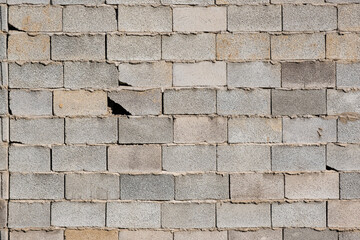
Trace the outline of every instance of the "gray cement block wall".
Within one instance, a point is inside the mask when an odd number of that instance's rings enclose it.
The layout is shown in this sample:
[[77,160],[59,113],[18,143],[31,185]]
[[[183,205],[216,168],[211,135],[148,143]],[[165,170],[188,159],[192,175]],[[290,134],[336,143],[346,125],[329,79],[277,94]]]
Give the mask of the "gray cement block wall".
[[360,65],[360,0],[0,0],[0,240],[275,240],[360,240]]

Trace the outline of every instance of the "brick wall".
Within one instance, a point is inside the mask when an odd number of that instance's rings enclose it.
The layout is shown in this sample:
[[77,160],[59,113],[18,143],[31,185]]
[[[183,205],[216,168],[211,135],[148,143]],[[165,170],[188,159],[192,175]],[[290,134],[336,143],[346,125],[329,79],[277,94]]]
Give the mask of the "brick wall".
[[0,0],[0,222],[0,240],[305,240],[360,240],[360,77],[360,0],[234,0]]

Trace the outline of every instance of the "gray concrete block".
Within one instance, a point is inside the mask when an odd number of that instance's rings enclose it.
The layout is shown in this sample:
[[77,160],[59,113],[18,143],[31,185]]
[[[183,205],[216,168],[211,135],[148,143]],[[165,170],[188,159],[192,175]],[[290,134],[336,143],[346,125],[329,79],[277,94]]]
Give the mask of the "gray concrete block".
[[340,5],[338,8],[338,22],[339,30],[344,31],[359,31],[360,29],[360,24],[358,23],[360,20],[360,13],[359,15],[360,7],[356,4],[352,4],[350,5]]
[[285,5],[283,9],[283,30],[286,31],[328,31],[337,29],[337,8],[334,6],[325,6],[303,5]]
[[162,163],[162,157],[161,146],[157,145],[124,145],[120,146],[112,146],[108,147],[108,169],[110,172],[133,173],[156,172],[160,172],[162,169],[161,165]]
[[13,145],[9,147],[9,170],[13,172],[50,172],[50,149],[45,147],[29,146]]
[[62,119],[10,119],[10,130],[11,134],[10,139],[12,142],[16,142],[26,144],[59,144],[64,143],[64,120]]
[[210,173],[208,174],[191,174],[176,176],[175,181],[175,200],[182,200],[205,199],[203,200],[212,199],[229,199],[229,176],[225,174],[223,175]]
[[108,93],[108,98],[115,103],[120,105],[128,112],[132,115],[160,115],[162,111],[162,94],[161,89],[152,89],[148,90],[140,90],[142,91],[134,90],[125,90],[113,91]]
[[360,197],[360,173],[357,173],[354,172],[350,173],[340,173],[340,198],[343,199],[359,199]]
[[239,118],[230,118],[228,122],[229,140],[230,143],[249,142],[257,142],[261,143],[276,142],[281,142],[282,138],[282,122],[280,118],[270,118],[272,119],[264,118],[249,118],[241,117]]
[[360,213],[360,202],[358,201],[329,201],[328,204],[328,227],[333,228],[345,228],[349,229],[351,228],[355,228],[360,225],[360,220],[358,217]]
[[161,207],[159,203],[139,202],[111,202],[107,204],[107,227],[132,228],[161,228]]
[[360,113],[360,105],[358,104],[360,100],[360,91],[355,91],[345,92],[341,90],[340,90],[331,89],[327,90],[327,110],[329,115],[335,115],[340,114],[346,112],[355,112]]
[[9,14],[9,24],[15,28],[19,30],[30,32],[32,31],[37,32],[62,31],[62,11],[61,7],[55,6],[48,5],[44,6],[11,6],[8,8]]
[[65,131],[66,139],[66,143],[113,143],[117,142],[117,118],[107,117],[109,118],[70,118],[66,119],[66,127]]
[[219,61],[217,62],[208,62],[186,63],[173,63],[173,85],[176,86],[222,86],[226,85],[226,63]]
[[8,146],[4,145],[0,145],[0,170],[6,170],[8,167]]
[[360,64],[358,63],[337,63],[336,65],[336,69],[337,87],[360,87]]
[[12,88],[59,88],[63,86],[63,68],[62,64],[57,63],[53,63],[45,65],[38,63],[28,63],[21,65],[14,63],[9,63],[9,86]]
[[324,146],[288,146],[284,145],[282,146],[272,146],[272,170],[275,171],[326,171],[326,152]]
[[246,90],[238,89],[233,90],[217,90],[217,113],[221,115],[266,115],[271,113],[270,106],[270,90],[266,89]]
[[253,32],[258,31],[282,31],[282,14],[280,5],[265,5],[249,6],[230,6],[228,9],[228,30],[231,31],[242,31],[240,32],[249,31]]
[[174,199],[174,176],[170,175],[147,175],[120,175],[121,191],[121,199],[128,200],[134,200],[132,199],[141,200],[170,200]]
[[54,146],[52,149],[52,170],[57,171],[106,171],[106,146]]
[[66,202],[56,202],[52,203],[51,208],[51,225],[57,227],[105,227],[105,203],[78,202]]
[[[360,146],[358,145],[351,145],[341,146],[332,144],[328,144],[327,147],[327,164],[328,166],[337,170],[345,171],[360,170],[360,163],[358,159],[359,159],[360,155]],[[341,159],[341,161],[338,160]]]
[[336,77],[335,67],[335,63],[331,62],[323,62],[308,61],[304,62],[285,62],[281,64],[282,74],[282,87],[291,88],[310,88],[331,87],[335,87]]
[[64,174],[44,173],[12,173],[10,176],[10,195],[11,199],[62,199],[64,196]]
[[249,231],[245,232],[239,231],[229,231],[229,240],[240,240],[238,239],[245,240],[252,240],[256,239],[263,240],[282,240],[282,230],[278,230],[266,229],[265,230]]
[[77,174],[66,174],[65,179],[65,199],[79,199],[83,200],[96,199],[106,200],[113,199],[120,199],[120,188],[119,177],[118,175],[106,174],[95,173],[85,174]]
[[339,240],[359,240],[360,238],[360,232],[340,232],[339,235]]
[[326,114],[327,110],[326,94],[326,90],[294,90],[290,91],[286,90],[272,90],[272,115],[315,115]]
[[212,89],[183,89],[179,90],[175,89],[168,89],[164,91],[163,100],[164,98],[164,114],[214,114],[216,111],[216,91]]
[[135,32],[172,32],[172,9],[169,7],[165,7],[161,6],[157,7],[149,6],[130,6],[118,5],[118,31]]
[[119,123],[119,143],[169,143],[173,141],[173,122],[171,118],[167,117],[143,117],[139,118],[133,117],[128,118],[122,117],[118,119]]
[[8,227],[13,228],[26,228],[33,227],[31,228],[40,227],[50,227],[50,202],[43,203],[39,202],[30,203],[24,202],[9,202],[9,208]]
[[[2,228],[6,228],[8,223],[7,224],[8,218],[8,205],[7,201],[3,200],[0,200],[0,227]],[[2,240],[3,238],[3,232],[1,232],[0,236]]]
[[105,0],[52,0],[52,4],[55,5],[59,4],[60,5],[76,5],[80,4],[91,5],[97,5],[104,4],[105,2]]
[[51,36],[51,52],[52,60],[105,60],[105,35],[84,35],[76,36],[56,35]]
[[179,145],[177,146],[162,146],[162,158],[163,170],[172,172],[211,171],[216,171],[216,146],[192,145]]
[[271,227],[270,204],[265,203],[259,204],[239,204],[227,203],[217,204],[217,227],[222,228],[245,228],[266,227]]
[[50,0],[7,0],[7,2],[9,5],[18,4],[50,4]]
[[173,240],[173,233],[171,232],[166,231],[148,230],[143,230],[131,231],[125,230],[119,232],[119,239],[124,240],[142,239],[143,240]]
[[217,170],[221,172],[238,172],[261,171],[271,171],[271,164],[270,147],[263,145],[218,145],[217,148]]
[[262,62],[244,62],[242,63],[228,63],[227,82],[229,87],[280,87],[281,83],[281,65],[277,64]]
[[280,35],[275,35],[271,36],[271,50],[272,54],[271,56],[273,60],[291,60],[295,59],[300,60],[321,59],[325,58],[325,35],[322,33],[306,34],[302,34]]
[[78,5],[80,6],[66,6],[63,10],[63,32],[101,32],[116,31],[117,29],[116,9],[114,7],[110,6],[89,7]]
[[173,30],[183,32],[212,32],[225,31],[227,27],[227,10],[225,7],[212,6],[208,7],[191,7],[173,8]]
[[161,0],[161,3],[164,4],[172,4],[176,5],[179,4],[183,4],[200,5],[209,5],[214,4],[214,0]]
[[84,90],[70,91],[58,90],[53,92],[53,109],[54,115],[59,116],[93,116],[106,115],[108,112],[108,104],[107,93],[104,91],[88,91]]
[[14,231],[10,232],[10,239],[25,240],[31,240],[35,239],[40,240],[63,240],[64,236],[64,230],[51,230],[49,231],[25,231],[27,232],[21,231],[18,232]]
[[310,203],[302,202],[296,202],[294,203],[272,203],[272,219],[273,227],[303,227],[322,228],[326,227],[326,202],[308,202]]
[[185,231],[181,232],[174,232],[174,240],[227,240],[227,232],[225,231]]
[[[8,37],[7,49],[8,59],[14,61],[46,61],[50,60],[50,36],[46,35],[39,35],[31,36],[24,32],[12,32]],[[0,45],[3,47],[0,49],[6,49],[4,41],[5,41],[6,37],[0,34]],[[5,55],[4,50],[0,50],[0,59],[7,55]]]
[[322,230],[322,231],[311,229],[306,228],[302,229],[285,229],[284,232],[284,239],[287,240],[301,240],[305,239],[310,240],[338,240],[338,234],[336,231]]
[[128,5],[137,4],[160,4],[160,0],[106,0],[106,3],[109,4],[124,4]]
[[221,34],[218,34],[216,40],[216,56],[217,60],[227,60],[231,61],[244,60],[265,60],[270,59],[270,38],[268,34],[264,33],[235,34],[225,33]]
[[118,72],[117,67],[113,64],[106,63],[100,62],[64,62],[64,87],[73,89],[82,88],[114,88],[118,86]]
[[332,142],[336,142],[336,119],[311,118],[297,118],[293,119],[287,118],[283,118],[283,141],[286,143],[313,143]]
[[262,174],[252,173],[244,174],[230,174],[230,184],[231,200],[257,200],[280,199],[284,199],[284,176],[281,174]]
[[359,34],[349,33],[342,34],[334,33],[330,33],[326,35],[326,58],[334,60],[334,59],[341,60],[339,59],[348,60],[356,60],[360,59],[360,50],[356,48],[353,48],[354,44],[357,45],[360,43],[360,36]]
[[162,58],[166,60],[215,60],[215,34],[203,33],[201,34],[188,35],[186,34],[176,34],[162,37]]
[[130,63],[121,63],[118,68],[119,70],[119,78],[120,84],[126,84],[130,85],[134,87],[168,87],[172,86],[172,63],[161,61],[157,61],[159,62],[141,63],[134,64]]
[[0,89],[0,114],[3,115],[7,114],[8,110],[8,91],[5,89]]
[[146,36],[116,35],[108,35],[107,38],[107,58],[110,60],[127,60],[142,61],[161,60],[161,36]]
[[339,199],[339,173],[329,173],[308,173],[297,175],[285,175],[285,197],[288,199]]
[[176,117],[174,121],[174,142],[179,143],[198,143],[202,142],[213,143],[219,143],[227,141],[227,118],[220,117],[190,116],[184,116],[182,117]]
[[360,121],[358,120],[354,120],[356,121],[338,121],[338,142],[356,143],[360,141]]
[[215,227],[215,204],[201,203],[203,204],[195,203],[166,203],[162,205],[162,227],[165,228],[211,228]]
[[251,4],[255,4],[253,3],[260,4],[264,4],[269,3],[269,0],[216,0],[216,4],[220,4],[223,5],[223,4],[228,5],[232,4],[236,5]]
[[9,96],[9,101],[10,103],[9,108],[11,111],[12,115],[21,115],[19,116],[31,115],[35,116],[40,115],[52,115],[52,91],[39,91],[17,90],[11,90]]

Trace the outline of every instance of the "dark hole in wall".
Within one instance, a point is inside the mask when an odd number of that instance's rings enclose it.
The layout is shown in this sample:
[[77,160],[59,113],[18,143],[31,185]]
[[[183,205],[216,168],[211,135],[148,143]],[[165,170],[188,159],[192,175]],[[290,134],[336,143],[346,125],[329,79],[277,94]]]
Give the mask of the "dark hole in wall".
[[112,110],[112,114],[117,115],[131,115],[131,113],[129,112],[119,104],[115,102],[109,98],[108,99],[108,107]]

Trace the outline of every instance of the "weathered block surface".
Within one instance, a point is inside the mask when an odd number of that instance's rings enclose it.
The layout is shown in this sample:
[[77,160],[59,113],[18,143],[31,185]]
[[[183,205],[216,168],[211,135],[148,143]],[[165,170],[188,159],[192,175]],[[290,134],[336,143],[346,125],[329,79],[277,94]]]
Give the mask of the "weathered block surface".
[[326,228],[326,206],[325,202],[312,202],[308,203],[304,202],[297,202],[295,203],[276,203],[272,204],[272,222],[274,227],[309,227]]
[[256,6],[230,6],[228,9],[228,30],[231,31],[281,31],[282,24],[281,21],[281,6],[277,5],[260,5]]
[[171,8],[167,7],[140,6],[124,6],[120,5],[118,8],[118,31],[137,32],[172,32],[172,13]]
[[120,179],[121,185],[121,199],[130,200],[170,200],[174,199],[174,177],[171,175],[121,175]]
[[211,204],[203,203],[205,204],[189,203],[168,203],[162,205],[162,227],[167,228],[210,228],[215,227],[215,204]]
[[267,199],[284,199],[284,176],[281,174],[230,174],[230,185],[231,199],[238,200],[244,200]]
[[110,146],[108,149],[108,168],[110,172],[124,172],[128,173],[137,172],[157,172],[161,171],[162,158],[161,153],[161,147],[157,145],[130,145],[126,146]]
[[266,227],[270,227],[271,223],[270,210],[270,204],[262,203],[264,204],[240,204],[225,203],[217,205],[217,226],[223,228],[235,228],[240,227],[245,228]]
[[93,199],[119,199],[120,195],[119,175],[103,174],[99,174],[96,173],[92,174],[66,174],[65,179],[65,199],[80,199],[84,200]]
[[232,143],[256,142],[260,143],[273,142],[280,142],[282,137],[282,124],[281,119],[277,118],[268,119],[266,118],[247,118],[242,117],[238,118],[233,118],[229,119],[228,125],[229,131],[229,142]]
[[173,141],[173,122],[171,118],[165,117],[144,117],[138,118],[132,117],[128,118],[122,117],[118,119],[119,123],[119,143],[169,143]]
[[270,59],[270,38],[268,34],[264,33],[255,33],[253,34],[218,34],[216,41],[216,58],[219,60],[251,60],[266,59]]
[[187,175],[179,176],[175,178],[175,199],[178,200],[205,199],[229,199],[229,179],[228,175],[208,174],[194,174],[192,175]]
[[179,117],[174,119],[174,142],[179,143],[198,143],[203,142],[214,143],[225,142],[227,138],[227,118],[217,117],[212,118],[206,117]]

